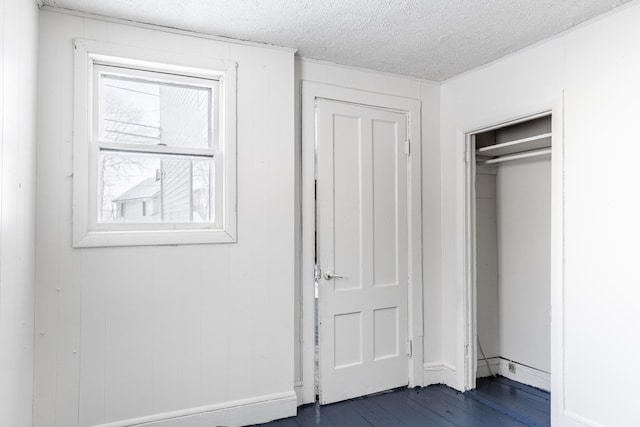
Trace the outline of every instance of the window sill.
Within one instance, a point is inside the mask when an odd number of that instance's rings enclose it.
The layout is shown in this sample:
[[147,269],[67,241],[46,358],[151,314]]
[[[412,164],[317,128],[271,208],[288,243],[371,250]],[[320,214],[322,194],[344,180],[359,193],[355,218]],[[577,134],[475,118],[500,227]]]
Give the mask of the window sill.
[[161,230],[139,231],[90,231],[78,238],[74,237],[73,248],[79,248],[133,246],[187,245],[192,244],[206,244],[233,243],[237,241],[236,237],[223,230],[206,230],[198,229],[196,230]]

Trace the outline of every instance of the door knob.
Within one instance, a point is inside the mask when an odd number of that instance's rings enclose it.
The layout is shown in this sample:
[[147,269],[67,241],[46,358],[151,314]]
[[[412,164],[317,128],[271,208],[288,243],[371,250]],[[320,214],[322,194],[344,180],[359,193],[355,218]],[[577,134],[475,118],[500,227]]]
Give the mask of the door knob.
[[330,280],[339,278],[343,278],[343,276],[336,274],[333,273],[329,271],[325,271],[323,275],[323,278],[326,280]]

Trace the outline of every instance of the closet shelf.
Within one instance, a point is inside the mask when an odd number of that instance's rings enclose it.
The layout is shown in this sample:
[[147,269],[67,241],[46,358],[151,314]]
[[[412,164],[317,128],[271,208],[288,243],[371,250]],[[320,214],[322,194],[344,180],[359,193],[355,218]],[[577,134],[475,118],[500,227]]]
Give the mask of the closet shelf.
[[542,149],[527,151],[510,155],[507,155],[490,159],[483,162],[486,164],[491,164],[500,163],[508,161],[536,157],[542,156],[546,155],[551,154],[551,147]]
[[547,133],[535,136],[484,147],[480,148],[476,150],[477,155],[489,157],[501,156],[546,148],[551,147],[551,139],[552,133]]

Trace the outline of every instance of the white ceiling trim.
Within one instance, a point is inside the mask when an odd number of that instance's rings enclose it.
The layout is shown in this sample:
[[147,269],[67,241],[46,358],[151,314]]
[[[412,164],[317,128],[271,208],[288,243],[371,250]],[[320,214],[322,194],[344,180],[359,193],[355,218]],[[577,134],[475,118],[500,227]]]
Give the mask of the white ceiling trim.
[[39,6],[41,10],[103,21],[133,26],[153,30],[166,32],[200,38],[208,39],[228,43],[276,50],[294,53],[294,55],[299,49],[248,40],[241,40],[222,36],[184,29],[171,27],[121,18],[112,17],[93,13],[47,5]]
[[330,61],[304,57],[296,53],[296,60],[303,62],[312,63],[320,65],[326,65],[352,71],[361,72],[383,76],[389,77],[406,79],[426,84],[435,85],[441,85],[443,82],[412,76],[405,75],[391,72],[387,72],[374,69],[336,63]]

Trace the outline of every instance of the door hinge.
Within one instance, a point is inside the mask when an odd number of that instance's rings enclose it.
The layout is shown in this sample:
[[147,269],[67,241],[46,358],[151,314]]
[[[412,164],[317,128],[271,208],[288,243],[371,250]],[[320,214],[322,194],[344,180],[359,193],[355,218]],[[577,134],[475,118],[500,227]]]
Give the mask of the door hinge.
[[406,140],[405,143],[405,153],[408,157],[410,154],[410,140]]
[[465,151],[464,160],[465,164],[469,164],[471,156],[470,154],[471,154],[469,150],[467,150]]
[[411,358],[413,354],[412,344],[412,340],[408,340],[407,343],[407,354],[409,358]]

